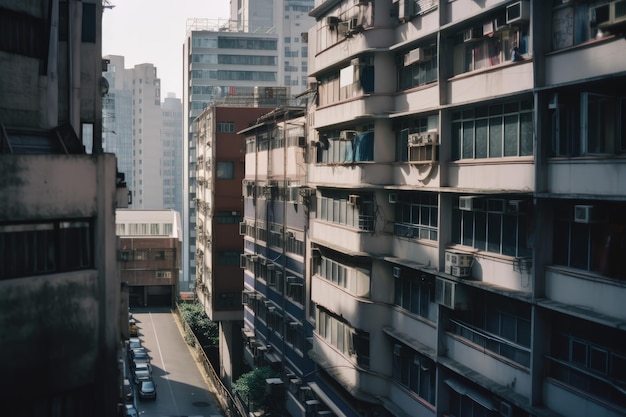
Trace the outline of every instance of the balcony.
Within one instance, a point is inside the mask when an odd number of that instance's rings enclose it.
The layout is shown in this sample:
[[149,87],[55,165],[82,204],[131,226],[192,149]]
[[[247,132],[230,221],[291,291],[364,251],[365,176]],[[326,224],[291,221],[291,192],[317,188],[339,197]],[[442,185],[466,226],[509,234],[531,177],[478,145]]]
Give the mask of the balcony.
[[393,96],[390,94],[366,94],[317,108],[315,114],[315,127],[317,129],[342,123],[351,122],[355,120],[361,119],[366,115],[375,115],[385,113],[392,109],[393,103]]
[[448,169],[449,185],[447,186],[466,189],[487,189],[528,191],[534,189],[535,175],[534,163],[531,157],[517,157],[519,158],[501,159],[485,159],[465,160],[449,164]]
[[446,100],[448,104],[459,104],[472,101],[483,100],[488,100],[496,96],[512,95],[518,93],[529,91],[534,87],[533,66],[532,60],[520,63],[505,63],[482,70],[478,70],[461,74],[454,77],[448,80],[448,95]]
[[309,182],[312,184],[334,184],[340,185],[371,184],[382,185],[391,183],[392,164],[371,162],[361,162],[363,163],[327,164],[318,164],[310,170]]
[[[311,300],[347,320],[352,326],[366,330],[375,330],[385,324],[383,319],[389,315],[389,310],[386,306],[372,302],[370,299],[351,294],[348,289],[343,289],[321,277],[316,275],[312,280],[311,296]],[[369,297],[369,288],[358,288],[362,292],[366,292]]]
[[330,248],[347,254],[358,255],[365,254],[372,255],[376,254],[380,255],[387,254],[390,248],[391,236],[384,234],[374,234],[374,216],[359,215],[359,229],[352,228],[338,224],[325,222],[318,220],[312,222],[310,235],[312,240]]
[[[626,195],[626,181],[622,180],[626,177],[626,159],[604,156],[606,157],[595,157],[558,160],[551,160],[548,164],[548,192],[558,194],[606,196]],[[600,177],[603,181],[597,181]]]
[[530,363],[530,349],[523,347],[474,327],[455,320],[450,320],[450,331],[446,333],[445,341],[447,350],[447,357],[463,366],[473,370],[500,385],[510,387],[517,394],[530,399],[531,383],[530,373],[527,369]]
[[545,273],[545,297],[551,301],[562,304],[562,307],[573,306],[583,309],[589,314],[599,315],[619,321],[626,321],[626,311],[623,307],[623,300],[626,300],[626,285],[622,282],[612,280],[572,269],[548,267]]
[[554,85],[565,84],[581,80],[590,79],[626,72],[626,60],[624,60],[624,51],[626,44],[623,37],[611,37],[604,39],[596,40],[570,48],[553,53],[546,57],[545,65],[546,85]]

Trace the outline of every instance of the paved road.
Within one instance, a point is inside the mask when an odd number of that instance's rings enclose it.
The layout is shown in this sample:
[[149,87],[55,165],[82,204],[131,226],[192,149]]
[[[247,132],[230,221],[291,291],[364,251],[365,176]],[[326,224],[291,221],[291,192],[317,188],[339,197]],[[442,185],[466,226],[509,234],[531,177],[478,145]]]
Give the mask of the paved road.
[[205,378],[182,336],[173,314],[167,309],[133,309],[133,316],[137,321],[139,328],[139,336],[152,359],[153,378],[157,386],[157,400],[145,400],[135,399],[135,403],[141,417],[223,417],[224,413],[220,409],[214,395],[209,388],[209,384]]

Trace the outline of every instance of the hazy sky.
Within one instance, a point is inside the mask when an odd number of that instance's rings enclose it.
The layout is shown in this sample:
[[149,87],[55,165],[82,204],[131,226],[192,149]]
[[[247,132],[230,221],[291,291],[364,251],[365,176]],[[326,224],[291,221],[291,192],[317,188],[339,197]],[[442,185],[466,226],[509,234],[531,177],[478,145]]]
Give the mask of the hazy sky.
[[103,55],[120,55],[125,57],[125,69],[132,68],[137,64],[148,63],[154,64],[157,69],[157,75],[161,80],[161,95],[163,100],[169,92],[174,92],[178,98],[182,98],[182,46],[185,40],[187,18],[225,19],[229,17],[230,0],[109,0],[115,7],[111,9],[104,9],[102,39]]

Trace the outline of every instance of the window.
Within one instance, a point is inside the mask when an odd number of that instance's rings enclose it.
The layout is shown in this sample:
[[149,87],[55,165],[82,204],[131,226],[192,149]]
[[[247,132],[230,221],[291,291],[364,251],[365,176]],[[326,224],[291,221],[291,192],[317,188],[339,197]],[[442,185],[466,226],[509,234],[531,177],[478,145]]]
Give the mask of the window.
[[609,6],[611,2],[603,1],[574,1],[566,2],[559,0],[554,2],[552,14],[552,50],[558,50],[581,44],[588,41],[601,38],[612,31],[610,27],[600,28],[601,24],[606,25],[610,15]]
[[218,161],[216,165],[216,178],[221,179],[234,179],[234,163],[231,161]]
[[240,258],[240,251],[222,251],[218,253],[218,264],[222,266],[239,266]]
[[374,131],[360,132],[349,130],[344,131],[336,131],[324,133],[318,142],[316,160],[317,163],[326,163],[349,164],[374,160]]
[[562,91],[552,95],[554,102],[551,109],[553,145],[553,151],[555,156],[611,155],[626,152],[626,102],[626,98],[613,95],[585,92],[579,94],[575,92]]
[[452,115],[452,160],[529,156],[533,155],[534,145],[532,111],[532,101],[500,103],[490,105],[474,107],[465,110],[455,111]]
[[582,395],[596,397],[622,407],[626,407],[626,395],[623,388],[626,383],[626,352],[623,347],[626,342],[622,331],[591,322],[570,317],[555,313],[551,332],[550,351],[548,357],[548,376],[557,380],[578,390]]
[[82,28],[81,41],[89,43],[96,43],[96,5],[92,3],[83,2],[82,7]]
[[91,269],[94,264],[94,232],[91,220],[72,220],[23,225],[4,225],[0,227],[0,279],[5,279],[86,269]]
[[316,215],[318,219],[353,227],[363,231],[375,231],[375,211],[372,193],[350,194],[346,191],[323,190],[321,198],[317,199],[318,203],[318,208]]
[[[564,203],[556,206],[554,215],[553,246],[553,259],[555,264],[601,274],[607,277],[626,281],[626,261],[623,255],[626,251],[626,221],[623,216],[626,206],[618,203],[603,205],[583,201],[578,204]],[[576,219],[576,210],[582,210],[586,211],[586,219]]]
[[473,247],[479,250],[517,257],[530,257],[532,252],[530,246],[531,233],[529,229],[529,215],[526,211],[530,210],[531,203],[523,200],[515,200],[511,201],[504,199],[474,197],[472,201],[472,210],[460,209],[458,199],[452,214],[452,241],[457,244]]
[[399,88],[400,91],[423,85],[429,83],[437,81],[438,70],[437,65],[438,60],[437,55],[437,49],[436,45],[432,45],[413,49],[409,51],[404,52],[398,56]]
[[519,53],[524,54],[529,52],[529,43],[528,24],[516,25],[508,25],[499,22],[503,19],[494,16],[494,25],[502,24],[502,26],[495,27],[489,36],[484,36],[482,27],[469,28],[456,35],[454,50],[454,69],[453,76],[498,65],[511,60],[513,47],[518,47]]
[[213,216],[217,224],[237,224],[242,221],[242,217],[240,212],[236,211],[219,211]]
[[394,233],[397,236],[432,240],[436,241],[438,233],[438,195],[434,193],[400,193],[395,204]]
[[403,343],[395,342],[393,348],[392,376],[395,381],[414,392],[429,403],[435,405],[436,374],[434,361],[412,349]]
[[436,320],[430,312],[430,303],[434,296],[434,278],[432,275],[411,269],[399,267],[394,267],[399,269],[400,272],[394,281],[394,304],[403,308],[412,313],[431,320]]
[[369,368],[370,353],[369,344],[369,333],[354,329],[341,319],[318,307],[317,309],[316,332],[327,342],[345,355],[351,357],[356,357],[357,364],[365,368]]
[[235,123],[233,122],[217,122],[216,127],[216,131],[219,133],[234,133],[235,131]]

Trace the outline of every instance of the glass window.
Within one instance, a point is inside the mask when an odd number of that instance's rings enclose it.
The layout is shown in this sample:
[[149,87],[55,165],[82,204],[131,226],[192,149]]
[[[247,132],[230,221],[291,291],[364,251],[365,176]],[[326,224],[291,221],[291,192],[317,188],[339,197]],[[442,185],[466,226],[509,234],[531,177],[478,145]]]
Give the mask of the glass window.
[[216,165],[216,178],[221,179],[234,179],[234,163],[231,161],[218,161]]

